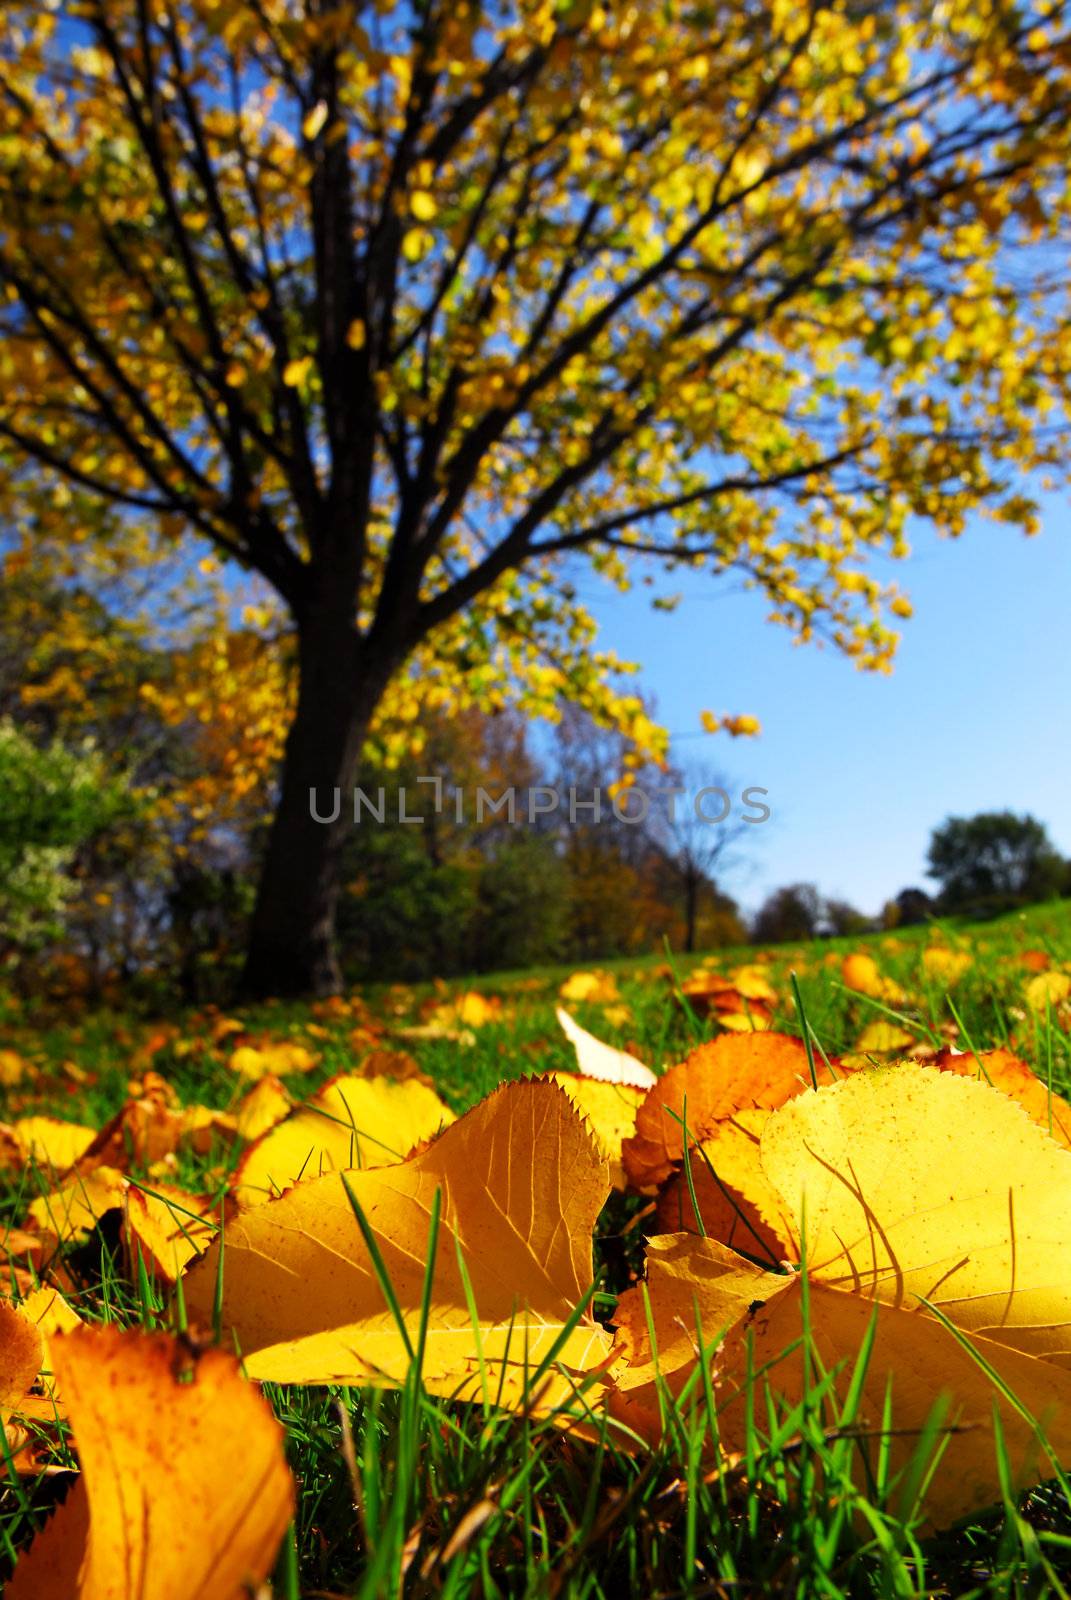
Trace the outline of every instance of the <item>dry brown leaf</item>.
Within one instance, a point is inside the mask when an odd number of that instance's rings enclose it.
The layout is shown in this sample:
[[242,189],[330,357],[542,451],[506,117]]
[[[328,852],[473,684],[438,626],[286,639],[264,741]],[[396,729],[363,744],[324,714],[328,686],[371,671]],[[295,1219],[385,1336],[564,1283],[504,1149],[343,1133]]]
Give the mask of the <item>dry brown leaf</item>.
[[7,1592],[9,1600],[195,1600],[242,1600],[268,1575],[293,1508],[293,1484],[284,1457],[282,1429],[259,1394],[242,1379],[235,1358],[215,1348],[194,1358],[176,1339],[105,1328],[84,1328],[55,1340],[54,1360],[77,1444],[83,1475],[18,1564]]
[[[521,1404],[529,1372],[550,1349],[592,1282],[591,1230],[610,1189],[607,1164],[562,1088],[547,1079],[506,1084],[404,1164],[348,1174],[348,1182],[378,1242],[411,1342],[415,1341],[429,1246],[429,1221],[437,1190],[442,1204],[423,1375],[434,1392],[478,1397],[481,1391],[480,1351],[491,1398],[502,1381],[502,1404]],[[340,1174],[304,1181],[282,1197],[240,1214],[227,1228],[222,1314],[225,1328],[236,1336],[251,1377],[303,1383],[402,1382],[411,1364],[405,1343],[388,1309]],[[588,1371],[605,1361],[610,1346],[604,1331],[585,1316],[564,1342],[559,1359],[569,1371]],[[190,1317],[212,1318],[219,1246],[214,1244],[184,1279]],[[458,1247],[464,1255],[479,1320],[477,1342],[458,1262]],[[572,1391],[565,1374],[550,1380],[542,1405],[555,1405]]]

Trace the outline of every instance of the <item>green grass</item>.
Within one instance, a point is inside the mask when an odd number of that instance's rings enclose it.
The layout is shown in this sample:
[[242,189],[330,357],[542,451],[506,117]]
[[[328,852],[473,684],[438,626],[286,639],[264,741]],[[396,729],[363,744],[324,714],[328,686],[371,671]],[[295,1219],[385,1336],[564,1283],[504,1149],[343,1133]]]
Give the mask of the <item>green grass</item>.
[[[417,1365],[402,1391],[266,1387],[287,1434],[289,1456],[299,1487],[298,1512],[274,1579],[278,1596],[570,1596],[585,1597],[1060,1595],[1071,1566],[1071,1505],[1059,1485],[1048,1485],[936,1539],[923,1539],[917,1497],[928,1471],[941,1472],[942,1431],[939,1410],[920,1439],[908,1480],[891,1481],[882,1449],[859,1428],[858,1401],[867,1348],[838,1401],[813,1349],[804,1399],[789,1407],[762,1373],[755,1376],[746,1458],[730,1471],[712,1471],[717,1415],[704,1363],[678,1398],[662,1395],[666,1438],[658,1451],[626,1451],[596,1424],[584,1438],[541,1420],[440,1400],[422,1390]],[[1071,1042],[1056,1013],[1035,1013],[1025,1004],[1023,952],[1044,949],[1056,965],[1071,961],[1071,905],[1062,903],[972,926],[941,925],[946,942],[970,950],[974,963],[949,995],[925,974],[920,955],[934,929],[779,948],[768,967],[779,998],[775,1026],[799,1034],[804,1016],[817,1054],[850,1051],[867,1023],[893,1012],[919,1039],[968,1047],[1012,1046],[1057,1092],[1071,1089]],[[49,1012],[3,1000],[3,1044],[22,1054],[33,1076],[7,1091],[7,1117],[35,1110],[99,1125],[123,1103],[130,1076],[150,1066],[173,1082],[184,1101],[227,1107],[238,1090],[228,1062],[233,1040],[213,1044],[211,1015],[175,1013],[176,1036],[148,1058],[143,1047],[161,1019],[116,1012]],[[474,981],[479,993],[502,997],[503,1014],[467,1042],[446,1038],[383,1042],[409,1050],[459,1112],[505,1079],[573,1063],[552,1013],[565,968]],[[600,1006],[571,1007],[584,1026],[659,1065],[672,1063],[711,1029],[680,1006],[659,958],[599,964],[615,973],[627,1015],[609,1023]],[[179,1310],[144,1274],[129,1279],[116,1233],[106,1225],[65,1257],[72,1298],[83,1316],[132,1326],[175,1327]],[[290,1085],[298,1093],[353,1065],[352,1018],[334,1018],[302,1005],[271,1005],[238,1016],[251,1033],[298,1039],[317,1051],[318,1069]],[[642,1259],[642,1199],[615,1195],[604,1211],[596,1240],[597,1314],[607,1316]],[[0,1563],[8,1563],[45,1519],[62,1478],[30,1483],[10,1477],[0,1493]],[[842,955],[867,948],[909,997],[902,1005],[867,1000],[839,981]],[[387,1028],[413,1023],[432,989],[368,990],[370,1013]],[[221,1147],[180,1159],[173,1181],[194,1185],[220,1182],[237,1152]],[[10,1173],[0,1197],[1,1219],[17,1223],[45,1177]],[[719,971],[756,958],[753,949],[717,953]],[[678,976],[696,963],[675,957]]]

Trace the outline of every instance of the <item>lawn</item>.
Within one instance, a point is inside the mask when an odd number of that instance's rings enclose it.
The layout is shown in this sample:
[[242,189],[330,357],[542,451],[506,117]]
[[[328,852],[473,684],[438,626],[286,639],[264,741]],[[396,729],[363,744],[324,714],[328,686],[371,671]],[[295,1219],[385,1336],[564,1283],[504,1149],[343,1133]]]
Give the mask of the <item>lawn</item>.
[[[228,1200],[216,1291],[199,1317],[197,1267],[175,1287],[131,1219],[138,1204],[166,1194],[188,1220],[212,1201],[198,1251],[211,1241],[221,1199],[237,1188],[239,1209],[258,1182],[284,1187],[249,1147],[289,1126],[301,1147],[300,1107],[340,1074],[390,1080],[406,1110],[431,1088],[459,1116],[505,1082],[551,1071],[575,1073],[578,1061],[553,1012],[563,1002],[586,1030],[661,1072],[713,1037],[805,1036],[817,1074],[829,1057],[855,1067],[908,1058],[927,1066],[951,1046],[975,1058],[996,1048],[1028,1064],[1048,1101],[1048,1145],[1057,1097],[1071,1090],[1071,906],[1066,901],[976,924],[950,922],[864,938],[608,963],[589,976],[551,968],[443,986],[381,987],[310,1005],[274,1004],[248,1010],[152,1011],[116,993],[109,1006],[49,998],[2,1001],[3,1200],[10,1297],[21,1301],[41,1282],[57,1287],[82,1322],[179,1332],[196,1352],[216,1336],[241,1347],[225,1308],[245,1269],[226,1249],[236,1201]],[[996,1428],[993,1505],[934,1535],[927,1520],[927,1482],[940,1483],[953,1433],[939,1414],[916,1431],[908,1468],[896,1473],[862,1397],[866,1351],[841,1384],[813,1351],[802,1392],[779,1393],[776,1373],[757,1374],[742,1449],[719,1455],[721,1401],[701,1360],[684,1386],[655,1381],[658,1437],[630,1438],[610,1425],[583,1384],[587,1418],[570,1426],[540,1396],[575,1329],[566,1328],[519,1400],[483,1391],[460,1402],[419,1373],[420,1359],[385,1383],[264,1383],[264,1393],[284,1429],[297,1504],[271,1578],[275,1596],[477,1595],[661,1596],[1062,1594],[1061,1574],[1071,1572],[1071,1502],[1060,1478],[1018,1495],[1007,1448]],[[10,1569],[69,1489],[78,1456],[63,1415],[19,1425],[16,1404],[0,1506],[1,1562]],[[617,1186],[600,1212],[594,1234],[595,1288],[586,1307],[598,1325],[613,1326],[620,1295],[640,1304],[645,1234],[661,1230],[650,1195]],[[350,1195],[388,1311],[391,1280],[359,1183]],[[702,1215],[688,1143],[687,1104],[678,1192]],[[510,1159],[531,1161],[533,1194],[542,1180],[531,1151],[518,1146]],[[319,1285],[296,1282],[293,1293],[314,1309]],[[967,1166],[984,1172],[991,1150],[968,1148]],[[420,1350],[433,1311],[427,1303],[414,1333]],[[432,1230],[429,1251],[454,1248]],[[379,1165],[358,1149],[353,1168]],[[574,1201],[559,1184],[564,1216]]]

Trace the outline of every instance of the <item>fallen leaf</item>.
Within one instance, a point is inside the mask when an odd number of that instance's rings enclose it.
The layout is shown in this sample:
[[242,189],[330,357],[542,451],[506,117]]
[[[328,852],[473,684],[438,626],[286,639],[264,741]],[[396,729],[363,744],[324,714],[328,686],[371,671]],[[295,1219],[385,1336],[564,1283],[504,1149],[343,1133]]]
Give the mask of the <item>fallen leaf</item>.
[[600,1004],[617,1002],[620,998],[615,977],[606,971],[596,970],[588,972],[578,972],[571,975],[560,986],[559,997],[563,1002]]
[[1046,1130],[1061,1145],[1071,1149],[1071,1104],[1041,1081],[1022,1060],[1009,1051],[1001,1049],[977,1052],[959,1052],[946,1047],[936,1056],[933,1063],[939,1070],[985,1081],[1019,1103],[1033,1122]]
[[806,1228],[806,1253],[813,1279],[893,1304],[912,1306],[928,1300],[964,1329],[1053,1360],[1071,1363],[1071,1285],[1062,1267],[1063,1242],[1071,1231],[1071,1152],[1057,1145],[1010,1098],[981,1081],[905,1063],[861,1071],[825,1090],[793,1100],[769,1119],[762,1137],[760,1163],[792,1215],[791,1242],[796,1260],[802,1259],[802,1229]]
[[894,1022],[878,1019],[865,1027],[855,1044],[855,1050],[860,1053],[890,1054],[904,1051],[915,1044],[915,1036]]
[[[722,1036],[693,1050],[685,1060],[665,1074],[650,1091],[637,1116],[636,1135],[623,1145],[623,1161],[630,1184],[643,1190],[663,1184],[683,1161],[683,1120],[686,1114],[689,1142],[701,1143],[718,1123],[744,1108],[774,1108],[811,1085],[807,1054],[801,1041],[791,1036],[769,1033]],[[820,1061],[815,1063],[819,1082],[832,1082],[830,1071]]]
[[1056,971],[1048,971],[1039,974],[1028,981],[1024,991],[1027,1004],[1032,1010],[1043,1013],[1065,1001],[1071,994],[1071,977],[1067,973]]
[[[552,1348],[592,1283],[591,1230],[610,1189],[607,1165],[562,1088],[547,1079],[506,1084],[447,1129],[430,1146],[403,1164],[348,1174],[348,1184],[377,1240],[411,1346],[415,1348],[429,1246],[429,1221],[437,1190],[443,1204],[431,1288],[422,1380],[435,1393],[472,1398],[484,1391],[511,1407],[523,1402],[531,1371]],[[406,1343],[389,1310],[340,1174],[305,1180],[283,1196],[239,1215],[226,1229],[222,1319],[227,1336],[236,1336],[252,1377],[302,1383],[400,1383],[411,1366]],[[608,1335],[585,1314],[557,1350],[565,1373],[549,1374],[540,1404],[547,1408],[567,1398],[574,1386],[569,1373],[591,1371],[609,1356]],[[219,1243],[195,1264],[184,1281],[188,1313],[209,1323],[213,1316]],[[477,1339],[458,1261],[459,1248],[464,1258],[479,1321]]]
[[580,1072],[586,1077],[616,1084],[626,1084],[645,1089],[654,1085],[657,1080],[655,1073],[637,1058],[598,1039],[580,1026],[564,1008],[558,1006],[556,1013],[559,1024],[574,1047]]
[[166,1283],[174,1283],[191,1260],[206,1249],[218,1232],[218,1207],[214,1207],[208,1198],[166,1185],[156,1184],[151,1193],[131,1185],[126,1194],[124,1232],[130,1252],[140,1249],[146,1268]]
[[[617,1309],[618,1353],[626,1362],[611,1398],[611,1415],[640,1437],[656,1443],[663,1430],[658,1390],[677,1397],[694,1373],[701,1349],[710,1363],[721,1450],[730,1461],[750,1449],[766,1418],[786,1418],[803,1400],[807,1383],[802,1346],[809,1332],[812,1355],[833,1378],[827,1409],[843,1405],[872,1319],[873,1343],[863,1377],[855,1426],[860,1439],[854,1471],[865,1490],[880,1450],[887,1450],[892,1483],[909,1464],[936,1403],[942,1404],[939,1469],[923,1484],[923,1510],[929,1526],[937,1529],[999,1500],[1002,1495],[992,1416],[996,1405],[1009,1455],[1013,1492],[1052,1474],[1054,1461],[1039,1447],[1034,1427],[1019,1407],[1043,1423],[1057,1463],[1071,1452],[1071,1375],[983,1337],[964,1342],[936,1318],[810,1280],[805,1323],[800,1275],[776,1276],[747,1265],[713,1240],[677,1234],[650,1239],[647,1284],[622,1296]],[[901,1517],[911,1517],[916,1507],[906,1503],[895,1507]],[[999,1384],[1011,1390],[1019,1404],[1006,1400]],[[984,1360],[998,1377],[997,1385],[981,1364]],[[892,1417],[885,1425],[887,1397]]]
[[417,1079],[367,1078],[358,1074],[334,1078],[248,1149],[234,1174],[232,1189],[242,1206],[257,1205],[278,1195],[300,1179],[346,1169],[378,1167],[401,1161],[411,1150],[454,1121],[454,1115],[435,1092]]
[[242,1379],[234,1356],[215,1348],[193,1358],[178,1340],[106,1328],[83,1328],[55,1339],[54,1362],[77,1444],[82,1471],[70,1494],[19,1561],[6,1593],[10,1600],[193,1600],[243,1600],[269,1573],[294,1505],[293,1484],[285,1462],[283,1431],[260,1394]]
[[637,1113],[646,1091],[630,1084],[606,1082],[595,1078],[564,1072],[555,1072],[547,1075],[562,1087],[577,1110],[586,1120],[610,1169],[612,1182],[615,1188],[624,1189],[625,1181],[621,1158],[622,1142],[634,1133]]
[[680,1169],[660,1192],[657,1208],[658,1225],[666,1232],[703,1232],[732,1249],[774,1267],[789,1255],[789,1220],[783,1199],[767,1178],[760,1162],[760,1139],[771,1111],[751,1108],[742,1110],[718,1124],[689,1156],[690,1177]]
[[898,984],[882,975],[874,958],[863,952],[855,952],[844,956],[841,966],[842,980],[847,987],[866,996],[895,1004],[903,1003],[906,997]]
[[954,986],[972,965],[972,957],[967,951],[953,950],[943,946],[932,946],[923,951],[921,961],[926,975],[949,987]]
[[122,1207],[126,1190],[126,1180],[120,1171],[107,1167],[98,1167],[86,1173],[78,1173],[58,1188],[33,1201],[28,1210],[28,1219],[39,1232],[50,1236],[58,1242],[73,1239],[92,1231],[107,1211]]
[[16,1120],[10,1127],[19,1147],[22,1161],[37,1164],[46,1174],[59,1177],[74,1166],[96,1137],[96,1129],[46,1116],[27,1116]]
[[239,1101],[235,1110],[235,1130],[240,1139],[250,1142],[260,1137],[289,1114],[293,1103],[291,1095],[279,1078],[272,1074],[260,1079]]

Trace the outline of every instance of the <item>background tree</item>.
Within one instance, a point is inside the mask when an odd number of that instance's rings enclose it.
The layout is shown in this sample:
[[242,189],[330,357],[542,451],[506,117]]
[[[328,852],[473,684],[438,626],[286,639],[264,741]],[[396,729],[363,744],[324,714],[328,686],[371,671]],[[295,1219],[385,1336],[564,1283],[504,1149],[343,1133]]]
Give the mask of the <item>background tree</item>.
[[886,666],[907,601],[865,571],[870,551],[902,553],[909,514],[958,534],[972,508],[1031,529],[1035,514],[1017,473],[1066,462],[1067,346],[1053,296],[1065,279],[1071,96],[1063,5],[799,5],[512,0],[494,9],[453,0],[386,1],[372,12],[333,0],[162,0],[153,6],[104,0],[10,1],[0,51],[1,504],[31,535],[77,525],[83,538],[134,517],[261,575],[290,613],[294,631],[295,706],[252,925],[245,979],[256,992],[337,986],[333,931],[343,833],[310,818],[309,789],[350,788],[380,700],[422,648],[480,676],[519,661],[545,690],[598,702],[600,677],[571,584],[578,554],[621,583],[633,558],[741,570],[802,639],[823,633],[865,666]]
[[752,937],[754,942],[762,944],[810,940],[816,936],[822,915],[822,900],[814,884],[797,884],[777,889],[767,898],[754,917],[752,925]]
[[873,931],[875,924],[874,919],[867,916],[848,902],[835,898],[824,900],[822,910],[822,922],[826,930],[833,936],[848,936]]
[[108,775],[99,753],[88,743],[80,749],[67,749],[58,741],[39,746],[9,720],[0,720],[0,921],[0,946],[10,951],[32,949],[54,935],[66,904],[75,891],[73,872],[78,851],[87,847],[94,836],[134,810],[124,783]]
[[969,818],[950,817],[933,832],[928,851],[928,874],[939,883],[941,909],[948,912],[971,910],[995,912],[1016,905],[1043,900],[1067,891],[1069,866],[1052,844],[1043,825],[1031,816],[1005,811],[979,814]]

